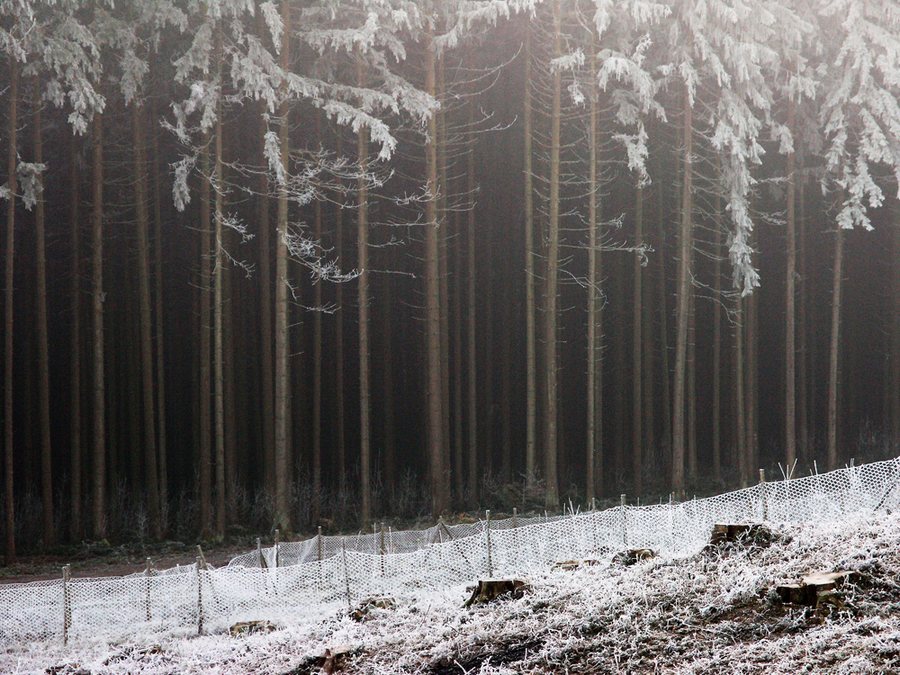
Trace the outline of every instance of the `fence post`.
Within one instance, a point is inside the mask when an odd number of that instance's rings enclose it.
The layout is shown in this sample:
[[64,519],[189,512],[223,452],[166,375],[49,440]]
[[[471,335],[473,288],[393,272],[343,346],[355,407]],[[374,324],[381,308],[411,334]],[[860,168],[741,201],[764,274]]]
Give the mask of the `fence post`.
[[670,552],[674,554],[675,542],[675,525],[674,502],[674,492],[670,492],[669,497],[669,524],[670,546]]
[[201,562],[201,557],[197,555],[195,567],[197,582],[197,619],[198,635],[202,635],[204,618],[203,613],[202,582],[201,571],[202,571]]
[[486,510],[485,515],[486,518],[485,523],[487,561],[487,573],[489,578],[493,576],[492,553],[490,526],[490,510]]
[[68,642],[68,634],[71,623],[71,603],[69,586],[70,576],[70,565],[62,566],[63,611],[63,642],[65,647]]
[[322,562],[323,558],[323,542],[322,527],[318,525],[317,532],[317,558],[318,562]]
[[628,535],[627,528],[626,503],[626,494],[622,493],[620,496],[620,505],[622,525],[622,529],[623,545],[627,548]]
[[275,528],[274,539],[274,567],[277,568],[279,567],[280,541],[280,530]]
[[261,542],[261,538],[257,537],[256,539],[257,551],[258,562],[261,569],[267,568],[267,566],[262,550]]
[[385,540],[385,524],[382,520],[380,528],[379,540],[380,558],[380,568],[381,576],[384,577],[385,575],[385,557],[386,553]]
[[150,581],[151,573],[151,557],[146,557],[145,578],[145,601],[146,619],[149,623],[152,619],[151,608],[151,579]]
[[512,528],[514,529],[518,527],[518,517],[517,508],[513,506],[512,524]]
[[767,491],[766,484],[765,469],[761,468],[759,470],[759,477],[761,493],[762,511],[762,517],[763,521],[768,521],[768,514]]
[[342,535],[341,540],[341,549],[345,585],[346,599],[348,608],[349,610],[351,606],[351,595],[349,578],[345,543],[345,539]]

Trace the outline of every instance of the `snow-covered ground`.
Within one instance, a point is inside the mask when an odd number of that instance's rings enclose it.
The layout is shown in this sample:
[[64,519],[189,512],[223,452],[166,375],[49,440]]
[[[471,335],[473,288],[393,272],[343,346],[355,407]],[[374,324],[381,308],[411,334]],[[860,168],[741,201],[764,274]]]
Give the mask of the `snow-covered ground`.
[[[461,586],[400,603],[395,609],[372,610],[365,622],[357,623],[343,609],[322,617],[296,617],[272,633],[232,638],[224,630],[200,637],[174,634],[112,644],[101,642],[65,648],[60,644],[15,645],[0,653],[0,672],[25,673],[79,673],[317,673],[309,658],[343,645],[354,651],[343,671],[357,673],[498,673],[709,672],[772,673],[825,672],[866,673],[900,672],[900,514],[881,511],[877,516],[858,516],[835,523],[770,526],[781,538],[769,547],[706,552],[682,559],[657,558],[628,567],[604,563],[571,571],[551,570],[528,578],[533,590],[523,597],[465,609],[466,589]],[[852,569],[862,573],[862,582],[844,590],[843,607],[827,612],[781,606],[773,596],[776,583],[796,580],[809,572]]]

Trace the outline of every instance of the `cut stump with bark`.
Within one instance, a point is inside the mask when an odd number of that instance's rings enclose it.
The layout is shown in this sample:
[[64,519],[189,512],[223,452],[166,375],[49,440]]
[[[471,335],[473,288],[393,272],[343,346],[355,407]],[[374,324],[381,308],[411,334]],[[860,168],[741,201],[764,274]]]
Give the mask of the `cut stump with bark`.
[[355,608],[349,615],[352,620],[362,623],[373,618],[373,610],[392,610],[396,608],[396,603],[391,597],[372,597],[366,599]]
[[516,599],[520,599],[529,588],[528,584],[523,580],[517,579],[487,579],[478,581],[477,585],[473,590],[471,596],[464,606],[467,607],[477,604],[485,604],[504,597],[510,597]]
[[710,538],[708,548],[720,548],[729,545],[747,547],[757,546],[762,547],[768,546],[778,538],[769,528],[759,524],[714,524]]
[[625,566],[631,566],[643,561],[651,559],[657,556],[656,552],[651,549],[642,548],[631,549],[617,553],[613,558],[612,563]]
[[232,637],[237,637],[260,633],[269,633],[276,630],[276,626],[270,621],[255,620],[251,621],[241,622],[235,624],[230,627],[229,632]]
[[573,560],[559,561],[554,563],[552,568],[553,570],[572,571],[578,568],[595,566],[600,564],[600,560],[590,559],[586,559],[582,560]]
[[842,598],[837,591],[846,584],[858,583],[859,579],[859,573],[848,571],[839,571],[830,573],[817,573],[806,576],[798,583],[778,585],[775,590],[781,602],[787,604],[806,606],[819,608],[825,606],[841,608],[843,604]]

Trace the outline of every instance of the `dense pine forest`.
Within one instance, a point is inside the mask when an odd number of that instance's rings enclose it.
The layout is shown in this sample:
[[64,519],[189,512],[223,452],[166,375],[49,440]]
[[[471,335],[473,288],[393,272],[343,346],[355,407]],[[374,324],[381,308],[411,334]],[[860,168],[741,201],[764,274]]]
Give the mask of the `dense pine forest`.
[[279,0],[5,0],[0,6],[3,284],[3,525],[6,559],[65,541],[223,537],[234,532],[371,526],[373,520],[485,508],[556,509],[614,498],[649,501],[756,482],[761,467],[773,478],[898,454],[900,441],[900,6],[893,0]]

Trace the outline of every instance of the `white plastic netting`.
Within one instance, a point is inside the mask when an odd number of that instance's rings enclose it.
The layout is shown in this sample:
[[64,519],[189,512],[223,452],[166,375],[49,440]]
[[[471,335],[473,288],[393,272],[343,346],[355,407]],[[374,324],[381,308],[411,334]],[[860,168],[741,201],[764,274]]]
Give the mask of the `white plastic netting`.
[[0,585],[0,647],[24,641],[118,639],[161,632],[192,633],[223,630],[234,622],[260,618],[294,623],[322,616],[376,595],[389,595],[397,599],[414,598],[493,576],[526,575],[563,560],[607,558],[625,548],[651,548],[671,557],[693,554],[707,542],[713,524],[761,521],[796,523],[833,520],[849,515],[900,507],[900,458],[797,479],[766,483],[714,497],[652,506],[626,506],[561,516],[498,520],[404,532],[380,531],[352,537],[323,537],[261,549],[234,558],[227,567],[217,569],[186,566],[123,577],[75,579]]

